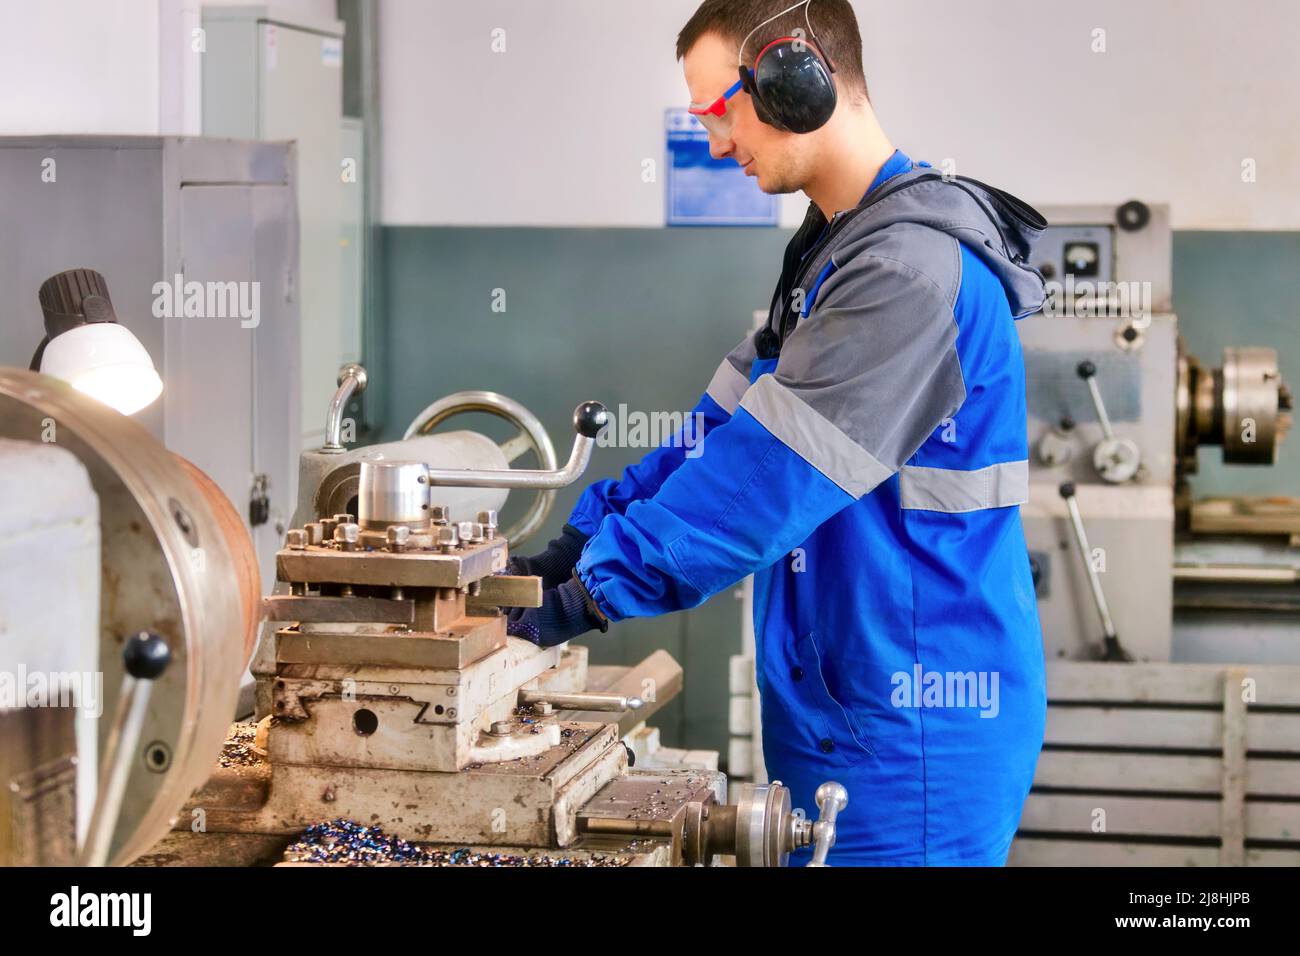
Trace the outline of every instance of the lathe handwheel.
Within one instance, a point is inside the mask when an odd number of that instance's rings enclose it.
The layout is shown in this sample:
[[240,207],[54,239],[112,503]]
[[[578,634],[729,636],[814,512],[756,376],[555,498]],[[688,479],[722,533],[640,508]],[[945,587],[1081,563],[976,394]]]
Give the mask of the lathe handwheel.
[[[557,468],[556,453],[548,434],[536,416],[520,403],[499,393],[479,390],[468,390],[451,394],[432,403],[417,415],[403,435],[404,439],[431,433],[437,427],[456,415],[474,412],[487,413],[510,423],[519,430],[517,434],[499,445],[508,463],[531,450],[537,455],[540,469],[553,470]],[[540,491],[524,516],[503,533],[512,548],[536,532],[548,517],[556,497],[556,490]]]

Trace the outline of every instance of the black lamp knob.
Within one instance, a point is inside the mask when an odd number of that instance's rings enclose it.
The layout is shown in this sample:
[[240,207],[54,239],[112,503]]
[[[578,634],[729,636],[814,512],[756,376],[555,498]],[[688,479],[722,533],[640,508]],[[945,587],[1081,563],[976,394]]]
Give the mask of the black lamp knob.
[[123,663],[127,674],[136,679],[156,680],[165,671],[171,660],[171,652],[166,642],[160,635],[149,632],[141,632],[127,640],[123,650]]
[[1086,380],[1096,375],[1096,366],[1092,361],[1086,360],[1079,363],[1077,370],[1079,377]]
[[588,438],[595,438],[608,422],[608,411],[604,405],[596,401],[588,401],[579,405],[575,410],[573,418],[575,430],[581,435]]
[[1060,496],[1064,499],[1068,499],[1075,496],[1076,491],[1074,483],[1070,482],[1065,482],[1058,488]]

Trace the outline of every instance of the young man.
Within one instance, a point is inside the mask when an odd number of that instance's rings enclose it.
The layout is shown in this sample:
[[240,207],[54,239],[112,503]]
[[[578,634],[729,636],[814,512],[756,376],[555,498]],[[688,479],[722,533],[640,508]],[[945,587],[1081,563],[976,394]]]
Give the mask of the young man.
[[1045,223],[1036,212],[1004,193],[918,165],[889,144],[868,101],[857,22],[848,0],[813,0],[786,10],[779,0],[706,0],[680,33],[677,52],[715,157],[732,157],[767,193],[805,192],[812,204],[786,251],[767,326],[726,356],[696,409],[706,420],[703,454],[666,444],[613,480],[587,488],[563,533],[541,556],[516,561],[516,571],[542,574],[548,587],[543,608],[512,613],[511,632],[550,645],[618,620],[693,607],[752,573],[765,758],[769,776],[791,786],[796,804],[813,811],[813,792],[826,779],[846,785],[850,802],[840,817],[832,864],[1002,865],[1014,835],[1042,741],[1045,710],[1044,665],[1035,598],[1018,509],[1028,496],[1024,370],[1014,320],[1042,306],[1043,278],[1026,261]]

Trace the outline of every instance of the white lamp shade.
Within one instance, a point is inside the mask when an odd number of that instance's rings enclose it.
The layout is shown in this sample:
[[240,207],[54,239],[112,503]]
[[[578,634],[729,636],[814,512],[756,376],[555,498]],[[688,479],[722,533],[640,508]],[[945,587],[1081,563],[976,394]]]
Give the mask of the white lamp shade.
[[76,327],[52,338],[47,344],[42,357],[41,372],[64,380],[78,390],[95,398],[125,415],[130,415],[146,407],[158,398],[163,386],[146,349],[128,329],[116,323],[96,322]]

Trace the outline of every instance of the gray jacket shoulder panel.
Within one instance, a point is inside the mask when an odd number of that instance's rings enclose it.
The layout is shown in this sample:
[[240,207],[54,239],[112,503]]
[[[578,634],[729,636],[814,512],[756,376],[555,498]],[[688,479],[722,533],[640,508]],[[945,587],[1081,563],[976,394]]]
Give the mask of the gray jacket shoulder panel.
[[959,241],[951,235],[930,226],[911,222],[898,222],[851,240],[839,247],[831,256],[837,270],[826,281],[821,292],[827,292],[839,272],[851,269],[855,260],[861,257],[895,261],[933,283],[951,307],[955,306],[961,282],[961,257]]

